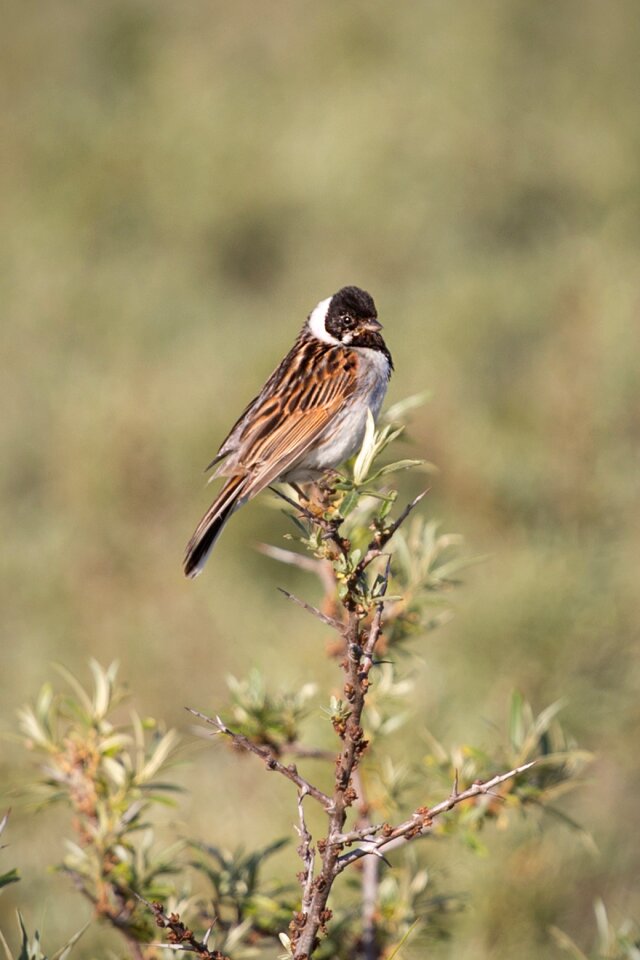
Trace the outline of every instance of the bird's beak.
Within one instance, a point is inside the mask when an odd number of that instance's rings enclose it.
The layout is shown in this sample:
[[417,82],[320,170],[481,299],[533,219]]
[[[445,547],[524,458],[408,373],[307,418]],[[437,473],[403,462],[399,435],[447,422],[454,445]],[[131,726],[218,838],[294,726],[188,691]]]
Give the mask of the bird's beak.
[[377,332],[381,330],[384,326],[375,318],[369,318],[366,322],[364,326],[365,330],[373,332]]

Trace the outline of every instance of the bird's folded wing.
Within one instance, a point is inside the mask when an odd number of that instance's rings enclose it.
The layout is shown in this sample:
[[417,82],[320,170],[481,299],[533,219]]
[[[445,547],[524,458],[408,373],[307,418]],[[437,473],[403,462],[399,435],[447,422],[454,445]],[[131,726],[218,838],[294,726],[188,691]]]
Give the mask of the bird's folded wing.
[[252,496],[289,470],[319,438],[355,390],[357,381],[355,364],[342,364],[327,378],[322,376],[322,370],[316,370],[312,376],[299,380],[292,388],[283,405],[274,403],[275,397],[265,397],[262,405],[255,410],[240,438],[237,453],[238,462],[253,478],[250,484]]

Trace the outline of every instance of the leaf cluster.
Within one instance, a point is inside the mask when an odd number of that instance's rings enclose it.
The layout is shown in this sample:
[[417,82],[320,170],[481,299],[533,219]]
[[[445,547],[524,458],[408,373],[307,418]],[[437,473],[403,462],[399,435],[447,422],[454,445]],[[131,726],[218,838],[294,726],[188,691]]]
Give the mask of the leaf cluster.
[[279,757],[285,750],[300,739],[300,725],[310,711],[310,703],[318,687],[313,683],[303,684],[300,689],[292,692],[282,691],[270,694],[259,671],[253,669],[245,680],[239,680],[232,676],[227,677],[227,684],[231,694],[231,701],[225,715],[236,731],[242,733],[258,745],[267,746]]
[[[31,790],[40,807],[62,802],[72,811],[73,836],[67,837],[65,858],[58,868],[93,906],[97,917],[122,933],[137,957],[137,945],[152,944],[159,917],[151,907],[161,901],[166,905],[167,927],[189,931],[179,918],[211,927],[201,941],[211,947],[211,956],[222,956],[233,950],[235,960],[255,955],[256,944],[275,936],[296,906],[290,890],[262,882],[263,867],[286,841],[281,840],[248,854],[241,849],[231,852],[197,841],[180,840],[168,846],[157,845],[155,812],[175,803],[171,796],[179,790],[166,776],[176,758],[179,741],[176,731],[165,731],[151,718],[142,719],[134,710],[123,710],[128,693],[118,679],[117,664],[105,668],[91,660],[92,688],[87,690],[74,675],[58,667],[71,690],[62,694],[46,683],[33,705],[22,708],[19,719],[25,745],[40,758],[40,777]],[[233,697],[232,716],[245,719],[253,735],[276,745],[287,740],[305,711],[310,689],[293,696],[270,697],[257,674],[245,684],[230,681]],[[25,935],[20,960],[41,960],[38,935],[30,939]],[[205,891],[191,895],[192,873],[206,879]],[[2,876],[3,885],[17,880],[16,870]],[[69,950],[78,938],[73,938],[63,949]]]
[[179,845],[156,850],[149,815],[155,806],[172,802],[170,796],[178,787],[161,778],[175,751],[179,738],[174,730],[164,731],[154,720],[143,720],[132,710],[125,721],[116,722],[112,717],[127,695],[117,679],[117,663],[105,668],[91,660],[93,689],[88,692],[68,670],[58,668],[72,691],[56,695],[49,683],[43,687],[34,705],[22,708],[19,719],[26,746],[41,757],[40,776],[35,792],[40,804],[63,802],[73,811],[74,837],[67,840],[67,852],[60,868],[95,908],[96,913],[133,940],[149,938],[152,928],[149,917],[140,907],[136,897],[151,899],[167,896],[172,888],[166,878],[175,871],[175,858]]
[[294,888],[277,882],[265,883],[261,876],[267,861],[289,843],[289,838],[282,838],[248,853],[241,847],[231,851],[214,845],[191,841],[189,845],[196,855],[189,862],[196,871],[205,876],[208,882],[207,907],[216,919],[215,930],[220,948],[228,951],[235,950],[236,957],[253,955],[247,946],[255,946],[267,938],[276,939],[279,930],[286,926],[296,906]]

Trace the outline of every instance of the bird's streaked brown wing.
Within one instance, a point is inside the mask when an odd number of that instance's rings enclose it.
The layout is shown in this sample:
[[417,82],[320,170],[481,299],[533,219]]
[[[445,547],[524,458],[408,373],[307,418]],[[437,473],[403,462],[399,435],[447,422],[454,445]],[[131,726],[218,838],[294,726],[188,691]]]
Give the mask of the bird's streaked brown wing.
[[232,463],[223,462],[218,470],[221,475],[245,474],[250,478],[244,492],[251,498],[278,477],[286,473],[318,438],[357,387],[358,354],[341,346],[334,347],[310,340],[300,344],[273,376],[244,423],[238,425]]
[[186,549],[184,564],[185,575],[192,577],[200,572],[217,538],[233,512],[275,480],[285,475],[320,437],[357,388],[358,357],[354,351],[313,340],[303,332],[290,353],[268,380],[260,395],[247,407],[222,445],[214,462],[219,464],[214,475],[228,478],[215,500],[200,522]]

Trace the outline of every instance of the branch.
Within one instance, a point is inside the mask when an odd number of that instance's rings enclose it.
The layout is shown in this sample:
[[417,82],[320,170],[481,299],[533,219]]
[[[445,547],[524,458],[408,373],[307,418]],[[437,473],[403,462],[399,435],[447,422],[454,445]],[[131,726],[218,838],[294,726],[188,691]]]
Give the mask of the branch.
[[318,577],[326,594],[329,595],[333,593],[335,586],[332,564],[327,560],[315,558],[290,550],[263,543],[258,543],[255,548],[266,556],[279,562],[294,566],[306,572],[312,573]]
[[[362,868],[362,906],[361,910],[362,926],[362,948],[363,960],[378,960],[380,953],[376,935],[376,916],[379,892],[379,858],[375,856],[364,857]],[[366,798],[364,783],[360,770],[356,769],[353,776],[354,784],[358,794],[358,805],[359,816],[358,821],[361,830],[371,832],[371,822],[369,816],[369,805]]]
[[366,668],[366,677],[373,664],[373,655],[376,644],[378,642],[382,629],[382,619],[384,607],[383,599],[387,589],[390,575],[390,569],[391,557],[388,555],[385,571],[381,585],[379,594],[380,600],[377,604],[372,622],[369,631],[367,642],[364,651],[364,657]]
[[279,587],[277,589],[288,599],[298,605],[317,618],[326,625],[336,630],[341,631],[344,629],[344,625],[339,621],[332,617],[328,616],[310,604],[292,594],[283,588]]
[[318,568],[322,565],[326,565],[327,561],[323,561],[306,555],[295,551],[260,542],[256,544],[256,549],[264,555],[279,562],[297,567],[303,571],[313,573],[320,576]]
[[427,494],[430,488],[427,488],[410,501],[396,520],[388,527],[384,531],[377,533],[369,545],[365,555],[358,565],[357,569],[359,573],[363,572],[370,563],[379,556],[382,550],[391,539],[413,510]]
[[[108,922],[122,934],[136,960],[144,960],[144,953],[140,942],[132,929],[131,920],[134,904],[127,910],[126,905],[131,902],[129,895],[110,882],[105,883],[112,895],[120,904],[120,913],[115,912],[116,908],[111,906],[106,893],[98,896],[89,889],[86,884],[86,878],[76,871],[67,866],[62,865],[59,870],[68,877],[78,892],[86,898],[94,909],[96,916]],[[130,891],[139,900],[143,899],[134,891]]]
[[252,741],[244,735],[233,731],[227,727],[219,717],[212,718],[190,707],[185,707],[187,711],[212,726],[216,728],[217,732],[229,737],[234,743],[238,747],[254,754],[263,760],[268,770],[274,770],[293,782],[300,790],[316,799],[327,811],[332,807],[332,801],[330,797],[305,779],[298,772],[294,764],[286,766],[277,760],[269,748],[260,746]]
[[[351,609],[356,601],[355,593],[366,569],[373,561],[381,556],[386,545],[405,521],[413,510],[429,491],[428,489],[420,493],[411,501],[406,506],[398,518],[386,528],[376,531],[369,543],[363,557],[355,566],[347,578],[348,594],[344,602],[347,609]],[[387,579],[388,577],[388,564],[387,566]]]
[[136,893],[137,899],[144,903],[153,914],[156,925],[161,928],[168,930],[167,938],[168,943],[151,944],[154,946],[177,951],[193,953],[204,960],[229,960],[231,959],[217,950],[209,950],[207,944],[213,925],[209,927],[201,941],[197,940],[194,934],[181,920],[179,914],[175,913],[167,916],[161,903],[156,901],[150,902]]
[[[343,742],[343,749],[337,757],[332,806],[327,810],[329,817],[328,839],[317,844],[322,856],[321,868],[312,885],[312,895],[307,909],[302,911],[301,920],[291,928],[294,960],[308,960],[313,954],[320,934],[331,917],[331,911],[326,908],[333,882],[341,870],[339,863],[341,848],[330,842],[329,838],[342,832],[349,809],[358,798],[354,783],[354,772],[368,745],[361,724],[375,647],[381,633],[384,595],[388,584],[390,564],[388,560],[373,618],[364,636],[361,620],[354,608],[356,603],[350,603],[349,621],[343,634],[346,648],[346,655],[342,665],[345,677],[344,694],[351,708],[346,720],[335,723],[336,731]],[[344,601],[347,607],[349,598]]]
[[311,904],[313,888],[315,855],[315,850],[312,844],[312,837],[307,827],[304,815],[303,802],[306,792],[301,790],[298,796],[298,811],[299,825],[296,829],[300,837],[301,842],[297,851],[303,862],[304,870],[299,876],[303,889],[301,910],[303,914],[307,914]]
[[315,759],[329,761],[335,761],[336,756],[335,751],[327,750],[323,748],[307,746],[297,742],[283,744],[281,748],[281,753],[286,754],[303,759]]
[[[308,499],[302,495],[302,491],[297,491],[300,497],[300,501],[296,502],[281,490],[272,486],[268,488],[295,509],[307,520],[313,525],[320,527],[323,532],[323,538],[332,541],[340,553],[348,560],[350,543],[338,533],[343,518],[339,517],[333,520],[326,519],[321,511],[316,513],[302,502],[310,503]],[[318,487],[319,494],[322,498],[323,488]]]
[[[535,765],[535,760],[494,777],[486,782],[476,782],[467,789],[458,793],[456,787],[449,797],[431,808],[421,807],[407,820],[395,827],[387,824],[371,828],[370,834],[363,836],[363,830],[358,830],[345,834],[337,834],[331,837],[331,845],[340,845],[371,839],[366,847],[360,847],[337,857],[337,872],[341,872],[352,863],[371,854],[381,856],[382,850],[392,844],[397,847],[399,841],[403,843],[425,834],[432,825],[434,819],[463,802],[477,796],[490,794],[495,787],[521,774]],[[382,831],[383,836],[374,836]]]

